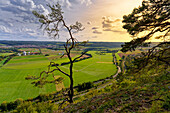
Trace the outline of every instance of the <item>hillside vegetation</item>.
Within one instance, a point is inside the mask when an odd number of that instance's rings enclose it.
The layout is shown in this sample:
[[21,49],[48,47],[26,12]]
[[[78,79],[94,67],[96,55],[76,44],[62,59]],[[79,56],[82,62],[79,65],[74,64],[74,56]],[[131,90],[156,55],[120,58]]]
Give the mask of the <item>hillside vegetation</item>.
[[[37,112],[39,113],[44,112],[66,112],[64,113],[73,112],[95,112],[93,113],[100,112],[98,113],[105,112],[113,112],[117,113],[124,112],[135,112],[152,113],[165,112],[165,113],[170,111],[170,92],[169,94],[170,88],[170,68],[165,63],[161,62],[157,63],[157,61],[153,59],[151,64],[150,64],[136,73],[134,73],[134,68],[135,64],[133,64],[134,60],[133,58],[128,58],[124,61],[128,68],[125,74],[119,73],[116,78],[109,79],[105,79],[105,81],[97,83],[96,85],[91,86],[90,85],[91,89],[85,89],[81,91],[74,89],[75,91],[74,103],[70,104],[66,102],[62,103],[65,97],[61,94],[66,90],[63,90],[57,93],[52,93],[43,95],[39,95],[36,99],[23,100],[19,99],[12,103],[13,107],[11,107],[12,112],[26,112],[24,113]],[[4,111],[10,110],[10,104],[3,102],[1,105],[1,109]],[[84,64],[85,61],[77,62],[77,63]],[[100,58],[102,61],[102,57]],[[92,59],[89,59],[86,61],[90,60]],[[78,69],[78,67],[74,67]],[[93,54],[93,52],[90,53]]]

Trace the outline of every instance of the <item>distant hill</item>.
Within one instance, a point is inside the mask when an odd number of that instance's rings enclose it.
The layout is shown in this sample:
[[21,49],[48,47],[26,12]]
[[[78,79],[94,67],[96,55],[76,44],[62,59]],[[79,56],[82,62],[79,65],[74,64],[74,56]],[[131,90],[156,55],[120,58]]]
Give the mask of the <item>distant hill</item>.
[[[0,40],[0,45],[12,46],[23,45],[29,45],[44,46],[53,45],[60,46],[64,46],[62,45],[66,42],[49,41],[12,41],[4,40]],[[88,44],[84,47],[96,47],[94,48],[98,47],[102,47],[115,48],[120,48],[123,43],[124,45],[124,42],[88,42]],[[151,46],[156,44],[159,42],[152,42]]]
[[[0,40],[0,44],[2,45],[11,46],[26,45],[30,45],[43,46],[49,46],[47,45],[55,46],[53,45],[58,46],[64,46],[62,45],[66,42],[47,41],[14,41]],[[124,42],[87,42],[89,43],[84,46],[87,47],[94,47],[94,48],[98,47],[102,48],[100,47],[115,48],[120,48],[123,43],[124,45]]]

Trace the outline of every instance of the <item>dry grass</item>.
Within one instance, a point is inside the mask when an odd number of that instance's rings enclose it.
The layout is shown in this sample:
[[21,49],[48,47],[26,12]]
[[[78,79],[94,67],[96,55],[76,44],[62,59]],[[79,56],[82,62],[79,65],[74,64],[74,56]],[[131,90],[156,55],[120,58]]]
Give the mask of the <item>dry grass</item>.
[[[58,84],[56,84],[56,91],[59,91],[63,89],[64,87],[65,89],[63,82],[62,82]],[[61,76],[54,76],[55,80],[56,79]]]

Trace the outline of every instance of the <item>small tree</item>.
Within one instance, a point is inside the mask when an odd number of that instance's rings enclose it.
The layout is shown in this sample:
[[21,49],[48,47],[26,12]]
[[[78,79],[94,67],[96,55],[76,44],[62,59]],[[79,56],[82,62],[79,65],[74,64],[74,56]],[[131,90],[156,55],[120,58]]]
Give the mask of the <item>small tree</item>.
[[[35,86],[42,86],[47,83],[60,83],[63,79],[64,78],[60,77],[59,78],[52,81],[46,80],[46,78],[50,75],[48,74],[53,74],[54,77],[53,71],[58,71],[60,72],[68,77],[69,77],[70,83],[70,85],[68,93],[68,97],[70,97],[66,100],[69,101],[71,104],[73,101],[73,97],[74,93],[73,88],[73,65],[75,61],[81,57],[86,53],[85,51],[81,53],[82,54],[75,58],[72,58],[71,56],[71,52],[73,49],[74,48],[86,43],[86,41],[82,42],[81,43],[77,41],[77,39],[73,37],[73,33],[78,32],[83,30],[82,25],[81,23],[77,22],[73,25],[68,26],[65,21],[63,15],[63,13],[61,7],[59,3],[55,4],[57,5],[48,5],[51,11],[52,12],[47,15],[40,14],[34,10],[33,13],[38,19],[39,17],[39,21],[41,24],[41,28],[44,28],[44,32],[45,30],[48,34],[50,36],[54,38],[58,36],[59,38],[59,29],[65,27],[69,34],[69,37],[64,45],[65,52],[61,57],[65,55],[67,55],[68,58],[70,63],[69,66],[69,73],[67,73],[60,69],[60,67],[54,62],[50,62],[50,66],[49,64],[48,69],[49,70],[41,72],[39,77],[31,76],[29,76],[25,79],[37,79],[37,81],[34,81]],[[55,66],[55,69],[51,69],[51,66]],[[45,74],[45,76],[42,75]]]
[[169,66],[170,64],[170,38],[170,1],[168,0],[145,0],[141,3],[143,4],[137,8],[134,8],[134,9],[131,14],[123,16],[123,20],[122,22],[124,23],[123,28],[127,30],[127,31],[133,38],[134,39],[129,42],[125,43],[125,45],[122,45],[122,47],[121,51],[126,52],[130,50],[131,51],[135,50],[135,48],[145,45],[145,41],[146,41],[152,38],[164,40],[161,42],[157,45],[148,50],[148,52],[144,53],[143,54],[144,57],[140,58],[137,59],[139,60],[135,60],[140,62],[138,69],[140,70],[142,67],[146,66],[149,62],[150,61],[154,59],[156,61],[164,62],[165,64]]

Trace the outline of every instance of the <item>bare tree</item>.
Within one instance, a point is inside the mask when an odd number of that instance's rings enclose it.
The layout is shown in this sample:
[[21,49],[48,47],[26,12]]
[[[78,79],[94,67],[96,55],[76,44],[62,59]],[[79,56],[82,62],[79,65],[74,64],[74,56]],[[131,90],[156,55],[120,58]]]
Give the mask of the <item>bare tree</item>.
[[[49,64],[48,69],[49,70],[41,72],[39,77],[31,76],[29,76],[25,79],[36,79],[39,81],[34,81],[35,86],[42,86],[46,84],[47,83],[59,83],[64,79],[60,77],[59,78],[52,81],[49,81],[45,79],[50,75],[48,74],[53,74],[54,77],[53,71],[58,71],[70,78],[70,85],[69,90],[67,94],[69,98],[67,99],[71,104],[73,101],[73,97],[74,93],[73,86],[73,66],[74,62],[84,55],[86,53],[85,51],[75,58],[72,58],[71,55],[71,51],[75,48],[80,46],[81,45],[86,43],[86,41],[82,42],[78,42],[76,38],[73,37],[73,33],[81,31],[84,29],[81,23],[77,22],[75,24],[68,26],[65,21],[63,15],[63,13],[61,7],[59,3],[55,4],[57,5],[49,5],[47,6],[51,9],[51,13],[50,13],[47,15],[40,14],[36,11],[33,11],[33,14],[38,18],[40,23],[41,23],[41,28],[43,28],[45,32],[47,32],[49,36],[53,37],[54,38],[59,37],[59,32],[61,28],[65,28],[69,34],[69,37],[64,45],[65,52],[61,57],[65,55],[67,55],[68,58],[70,63],[69,66],[69,73],[66,72],[60,69],[60,67],[54,62],[50,62],[50,66]],[[55,66],[55,70],[54,67],[52,70],[51,65]]]

